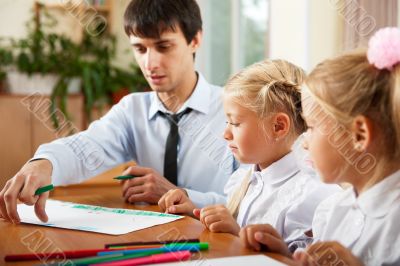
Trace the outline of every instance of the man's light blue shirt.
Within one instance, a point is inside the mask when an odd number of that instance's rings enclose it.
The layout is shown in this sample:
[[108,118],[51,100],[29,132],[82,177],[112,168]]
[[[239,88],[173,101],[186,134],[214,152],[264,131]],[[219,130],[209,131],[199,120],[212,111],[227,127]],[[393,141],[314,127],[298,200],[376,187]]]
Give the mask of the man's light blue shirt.
[[[140,166],[153,168],[162,175],[163,169],[166,140],[170,129],[170,123],[157,111],[168,112],[154,92],[131,94],[125,97],[108,112],[105,116],[91,124],[87,130],[66,138],[61,138],[48,144],[41,145],[35,154],[34,158],[44,158],[50,160],[53,165],[52,181],[56,186],[81,182],[86,179],[125,162],[133,160]],[[190,198],[199,207],[219,203],[225,203],[224,186],[230,176],[238,166],[225,141],[222,136],[225,125],[225,120],[222,104],[222,88],[209,84],[200,74],[195,90],[178,112],[191,108],[191,112],[183,117],[178,123],[180,139],[178,154],[178,186],[185,188],[188,192]]]

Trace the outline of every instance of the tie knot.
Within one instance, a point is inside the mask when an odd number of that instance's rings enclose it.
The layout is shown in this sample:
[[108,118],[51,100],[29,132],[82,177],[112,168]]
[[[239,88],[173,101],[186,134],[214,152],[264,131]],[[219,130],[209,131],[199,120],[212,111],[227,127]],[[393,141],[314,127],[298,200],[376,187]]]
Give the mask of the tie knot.
[[161,115],[166,117],[169,121],[175,123],[176,125],[179,121],[184,115],[189,113],[193,109],[189,108],[186,108],[185,110],[179,113],[175,114],[170,114],[163,112],[159,111],[159,112]]

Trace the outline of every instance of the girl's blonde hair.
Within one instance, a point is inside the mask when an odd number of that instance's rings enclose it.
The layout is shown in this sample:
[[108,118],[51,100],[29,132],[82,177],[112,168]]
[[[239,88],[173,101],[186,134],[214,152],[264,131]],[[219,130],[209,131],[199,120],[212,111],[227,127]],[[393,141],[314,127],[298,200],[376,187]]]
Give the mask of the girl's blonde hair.
[[[366,52],[353,52],[322,62],[315,68],[307,79],[306,84],[310,93],[316,101],[327,114],[335,119],[341,124],[348,128],[356,116],[363,115],[369,118],[373,121],[374,127],[380,128],[380,137],[379,150],[367,167],[367,171],[361,171],[365,174],[368,173],[369,178],[362,190],[366,190],[384,178],[384,171],[399,159],[400,151],[400,65],[395,66],[391,71],[386,69],[380,70],[370,64],[367,58]],[[352,165],[357,168],[359,163],[345,165],[340,169],[343,173]]]
[[305,74],[304,70],[285,60],[265,60],[254,64],[244,69],[230,78],[224,88],[224,93],[234,96],[241,105],[256,113],[261,118],[266,118],[270,113],[283,112],[287,114],[291,120],[293,127],[294,134],[299,135],[305,131],[306,125],[301,115],[301,86],[305,78]]
[[[234,75],[230,78],[224,88],[224,93],[234,97],[239,104],[256,113],[259,118],[265,118],[272,113],[283,112],[287,114],[291,121],[291,125],[290,132],[293,137],[297,137],[306,130],[306,125],[301,115],[301,86],[305,78],[305,74],[304,70],[285,60],[266,60],[254,64]],[[233,195],[227,204],[228,208],[235,218],[238,212],[239,206],[246,193],[248,188],[251,171],[249,171],[244,178],[240,187]]]
[[391,71],[385,69],[380,70],[370,64],[365,51],[361,51],[347,54],[320,63],[310,74],[305,82],[309,91],[323,109],[340,123],[344,125],[349,125],[357,115],[364,115],[372,120],[381,129],[383,136],[382,138],[384,150],[382,155],[388,159],[398,158],[400,154],[400,65],[395,66]]

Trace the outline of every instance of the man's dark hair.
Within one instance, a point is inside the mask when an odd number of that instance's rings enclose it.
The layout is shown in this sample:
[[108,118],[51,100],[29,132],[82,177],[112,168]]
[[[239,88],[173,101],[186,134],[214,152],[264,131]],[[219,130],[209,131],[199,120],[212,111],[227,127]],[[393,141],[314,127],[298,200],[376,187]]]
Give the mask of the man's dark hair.
[[128,36],[133,35],[143,38],[151,38],[158,39],[163,32],[167,30],[171,30],[176,31],[176,27],[178,24],[182,31],[188,44],[192,41],[198,31],[202,31],[202,22],[200,9],[195,0],[132,0],[125,11],[124,18],[124,25],[125,31]]

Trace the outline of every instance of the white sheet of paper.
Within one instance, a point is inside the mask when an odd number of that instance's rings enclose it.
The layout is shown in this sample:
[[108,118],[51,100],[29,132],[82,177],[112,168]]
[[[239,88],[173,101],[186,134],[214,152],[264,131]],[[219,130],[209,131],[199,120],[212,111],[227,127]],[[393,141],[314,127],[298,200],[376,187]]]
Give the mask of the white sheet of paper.
[[152,264],[152,265],[175,266],[227,266],[225,265],[234,266],[241,266],[245,265],[258,266],[278,266],[287,265],[282,263],[264,255],[248,255],[246,256],[242,256],[228,257],[213,259],[204,259],[189,261],[180,262],[172,263]]
[[108,208],[97,206],[80,204],[53,200],[47,200],[46,205],[46,212],[49,218],[48,224],[41,222],[36,216],[34,212],[34,207],[23,204],[18,204],[17,208],[22,222],[37,225],[70,229],[115,235],[120,235],[150,227],[167,223],[183,218],[183,216],[174,215],[156,212],[144,211],[125,209]]

